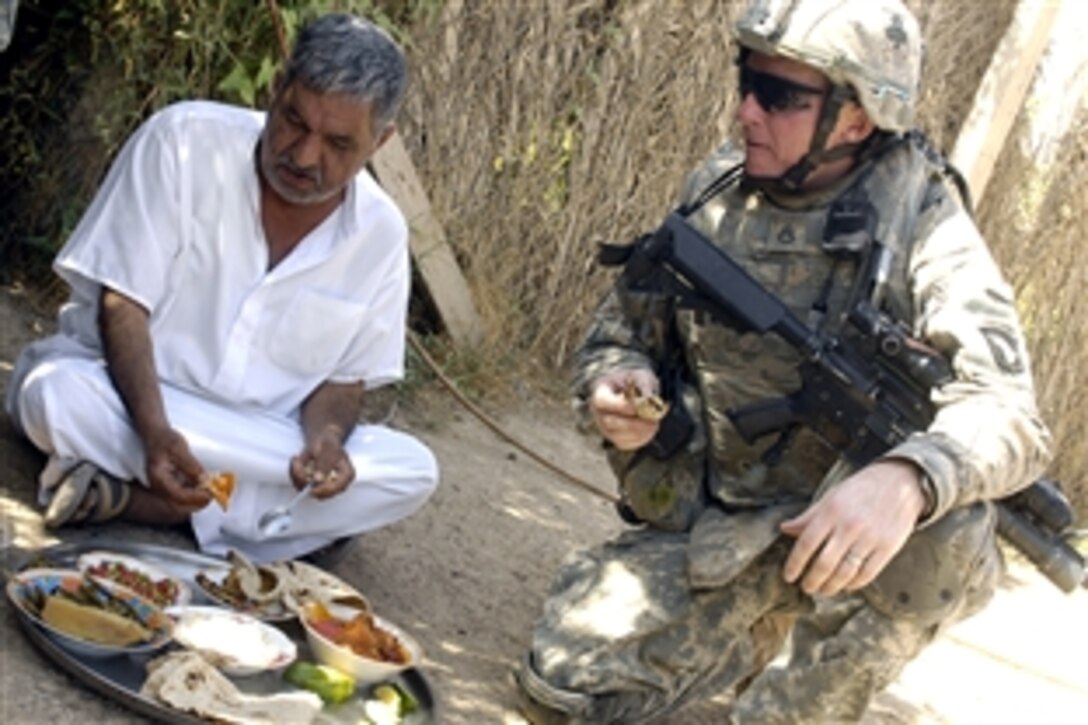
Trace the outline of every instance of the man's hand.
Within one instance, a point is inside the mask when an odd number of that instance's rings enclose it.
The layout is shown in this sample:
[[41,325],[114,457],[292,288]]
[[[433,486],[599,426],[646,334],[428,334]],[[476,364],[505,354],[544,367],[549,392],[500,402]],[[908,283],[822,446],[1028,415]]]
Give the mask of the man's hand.
[[299,489],[312,480],[316,483],[311,495],[319,499],[326,499],[341,493],[354,480],[355,472],[349,457],[342,446],[343,432],[332,426],[311,439],[300,454],[291,459],[290,472],[294,485]]
[[146,472],[151,492],[171,506],[177,515],[187,515],[206,506],[211,500],[210,494],[198,486],[204,471],[200,463],[194,458],[184,437],[172,427],[168,420],[154,363],[153,347],[149,329],[149,313],[137,301],[109,288],[103,288],[100,299],[99,324],[109,375],[124,402],[143,445],[146,461]]
[[211,500],[210,492],[198,485],[205,471],[202,466],[193,456],[185,439],[179,432],[171,428],[165,428],[148,436],[144,441],[148,481],[152,492],[170,502],[178,512],[187,514],[205,507]]
[[871,464],[835,486],[798,516],[782,524],[782,532],[797,539],[784,567],[784,578],[790,583],[799,581],[803,590],[809,594],[830,595],[861,588],[873,581],[905,543],[925,508],[926,500],[922,489],[920,469],[913,462],[891,459]]
[[642,368],[629,370],[619,370],[608,373],[594,381],[588,403],[595,423],[602,436],[621,450],[635,450],[648,444],[657,433],[659,422],[639,417],[634,403],[625,396],[624,390],[630,380],[642,395],[657,394],[660,382],[652,371]]
[[343,445],[358,423],[363,401],[364,387],[362,383],[341,383],[325,382],[318,386],[304,402],[301,413],[303,436],[306,442],[302,451],[290,461],[290,475],[296,488],[301,488],[311,481],[317,482],[311,494],[320,500],[342,493],[355,478],[355,470]]

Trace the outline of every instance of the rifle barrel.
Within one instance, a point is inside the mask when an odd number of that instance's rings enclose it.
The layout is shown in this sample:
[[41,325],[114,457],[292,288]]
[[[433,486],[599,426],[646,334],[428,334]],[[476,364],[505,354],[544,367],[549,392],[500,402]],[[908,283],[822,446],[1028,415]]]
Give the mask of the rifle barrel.
[[1039,529],[1028,524],[1010,508],[1000,502],[997,506],[998,520],[998,531],[1036,565],[1043,574],[1066,593],[1072,592],[1086,580],[1086,563],[1073,548],[1056,537],[1049,538],[1041,534]]

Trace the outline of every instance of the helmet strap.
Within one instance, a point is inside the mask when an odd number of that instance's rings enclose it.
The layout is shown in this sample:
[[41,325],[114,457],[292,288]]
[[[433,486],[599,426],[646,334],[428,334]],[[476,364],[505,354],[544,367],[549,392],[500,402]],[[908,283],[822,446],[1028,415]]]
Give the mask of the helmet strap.
[[829,136],[834,128],[841,110],[845,103],[856,98],[854,92],[849,86],[834,84],[827,89],[814,135],[808,152],[779,178],[779,183],[786,191],[797,192],[805,180],[820,164],[841,159],[854,154],[862,144],[858,143],[842,144],[830,149],[825,148]]

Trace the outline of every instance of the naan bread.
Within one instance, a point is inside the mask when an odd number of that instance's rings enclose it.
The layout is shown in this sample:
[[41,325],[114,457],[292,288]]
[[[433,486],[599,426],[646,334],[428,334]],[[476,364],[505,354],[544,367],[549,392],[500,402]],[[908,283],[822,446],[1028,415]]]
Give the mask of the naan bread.
[[628,380],[624,386],[623,393],[624,397],[635,406],[637,417],[645,420],[654,421],[661,421],[669,411],[669,404],[653,393],[645,394],[637,387],[634,380]]
[[312,692],[295,691],[268,695],[252,695],[243,693],[226,677],[195,652],[185,650],[172,652],[152,660],[148,665],[149,674],[141,690],[141,695],[164,703],[176,709],[218,722],[257,725],[312,723],[322,708],[321,698]]
[[319,568],[300,561],[287,561],[272,566],[280,571],[285,584],[283,595],[283,603],[290,610],[297,613],[309,602],[338,603],[364,611],[370,611],[369,602],[356,590],[338,578]]

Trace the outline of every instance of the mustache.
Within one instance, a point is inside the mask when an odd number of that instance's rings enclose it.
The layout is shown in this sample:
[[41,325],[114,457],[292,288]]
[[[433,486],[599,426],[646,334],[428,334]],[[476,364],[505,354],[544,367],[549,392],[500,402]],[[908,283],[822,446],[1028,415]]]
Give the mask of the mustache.
[[319,185],[322,183],[322,177],[320,169],[313,167],[304,167],[297,165],[289,155],[284,154],[277,157],[276,162],[277,165],[286,169],[295,175],[303,177]]

